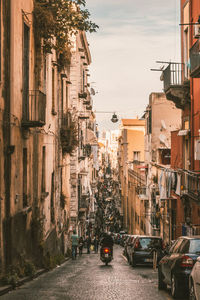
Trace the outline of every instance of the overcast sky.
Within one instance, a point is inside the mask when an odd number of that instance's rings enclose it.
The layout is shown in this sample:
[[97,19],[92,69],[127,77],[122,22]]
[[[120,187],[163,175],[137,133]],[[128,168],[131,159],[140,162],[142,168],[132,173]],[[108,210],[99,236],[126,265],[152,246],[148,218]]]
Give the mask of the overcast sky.
[[152,92],[161,92],[163,88],[163,82],[160,81],[161,72],[153,72],[149,70],[152,68],[159,68],[163,65],[156,64],[156,61],[175,61],[180,62],[179,15],[179,0],[87,0],[87,7],[91,14],[91,20],[98,24],[100,28],[97,33],[87,35],[92,57],[92,63],[90,69],[92,86],[99,92],[93,97],[97,120],[100,130],[104,129],[106,130],[118,128],[119,123],[113,125],[110,121],[112,114],[104,114],[98,112],[105,111],[116,111],[120,118],[130,118],[141,117],[148,103],[149,94]]

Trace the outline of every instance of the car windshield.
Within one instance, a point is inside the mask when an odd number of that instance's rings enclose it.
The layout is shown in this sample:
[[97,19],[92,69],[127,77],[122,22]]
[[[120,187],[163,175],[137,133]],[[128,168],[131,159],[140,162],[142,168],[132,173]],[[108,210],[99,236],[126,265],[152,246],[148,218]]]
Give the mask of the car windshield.
[[161,239],[147,238],[143,238],[139,239],[140,244],[140,248],[145,249],[160,248],[162,247],[162,243]]
[[192,239],[190,242],[189,254],[190,253],[199,254],[200,250],[200,239]]

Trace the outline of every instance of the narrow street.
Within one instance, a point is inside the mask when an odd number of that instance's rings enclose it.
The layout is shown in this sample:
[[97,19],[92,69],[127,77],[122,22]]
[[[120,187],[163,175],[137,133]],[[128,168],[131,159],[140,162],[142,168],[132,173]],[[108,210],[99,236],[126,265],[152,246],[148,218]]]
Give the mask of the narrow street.
[[152,270],[152,268],[140,267],[133,268],[130,266],[122,255],[122,248],[119,246],[114,246],[114,259],[110,265],[106,266],[100,261],[98,254],[84,254],[75,261],[70,260],[61,266],[49,272],[42,275],[36,279],[7,294],[2,296],[2,300],[14,299],[15,300],[23,300],[46,299],[50,300],[55,299],[74,300],[72,299],[90,300],[115,299],[160,300],[171,300],[170,291],[158,291],[157,284],[157,272]]

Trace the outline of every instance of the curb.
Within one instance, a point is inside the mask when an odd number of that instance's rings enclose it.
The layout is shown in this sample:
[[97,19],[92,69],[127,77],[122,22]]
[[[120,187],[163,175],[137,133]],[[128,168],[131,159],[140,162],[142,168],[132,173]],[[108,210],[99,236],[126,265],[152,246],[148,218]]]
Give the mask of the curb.
[[[55,266],[55,268],[51,270],[43,269],[38,270],[33,276],[28,276],[23,278],[18,281],[17,282],[15,287],[11,285],[7,285],[0,287],[0,296],[1,296],[11,291],[17,289],[15,288],[21,286],[27,282],[28,282],[38,277],[43,274],[53,270],[57,268]],[[69,257],[67,258],[66,258],[60,266],[62,265],[69,260],[70,260],[70,257]]]

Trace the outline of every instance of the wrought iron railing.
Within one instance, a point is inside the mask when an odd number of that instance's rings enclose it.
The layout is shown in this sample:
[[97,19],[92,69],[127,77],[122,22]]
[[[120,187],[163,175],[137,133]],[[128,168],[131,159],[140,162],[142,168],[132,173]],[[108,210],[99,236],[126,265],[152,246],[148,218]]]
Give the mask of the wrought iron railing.
[[78,204],[79,210],[82,209],[87,209],[89,204],[88,194],[87,196],[85,195],[81,195],[80,200],[79,198],[79,203]]
[[46,95],[39,90],[30,90],[29,93],[27,101],[24,104],[23,115],[22,124],[23,126],[32,127],[40,127],[45,125],[46,105]]
[[170,88],[173,86],[179,86],[183,84],[184,72],[184,64],[182,63],[169,63],[168,67],[163,71],[164,89],[165,92]]
[[200,171],[194,171],[184,170],[182,174],[182,183],[183,193],[188,195],[197,200],[200,200]]
[[195,44],[191,47],[190,52],[190,65],[191,71],[190,76],[194,78],[199,78],[200,76],[200,43],[199,39],[198,39]]

